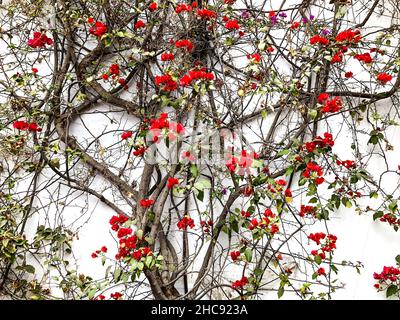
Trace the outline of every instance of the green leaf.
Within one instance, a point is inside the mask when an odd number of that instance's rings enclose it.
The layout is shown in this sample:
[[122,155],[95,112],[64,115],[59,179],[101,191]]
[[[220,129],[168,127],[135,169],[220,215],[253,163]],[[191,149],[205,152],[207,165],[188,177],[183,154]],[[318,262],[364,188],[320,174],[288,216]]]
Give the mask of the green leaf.
[[114,272],[114,281],[117,282],[118,282],[119,279],[121,274],[121,269],[116,269]]
[[395,259],[398,265],[399,264],[400,266],[400,255],[397,255]]
[[280,286],[280,288],[278,290],[278,298],[281,298],[283,296],[284,292],[284,286]]
[[246,249],[244,254],[245,254],[246,261],[251,262],[252,258],[252,250],[248,248]]
[[384,213],[382,211],[378,211],[374,213],[373,216],[373,220],[376,220],[382,217]]
[[386,297],[389,297],[396,294],[398,291],[398,289],[396,285],[391,285],[387,288],[386,293]]
[[24,268],[26,272],[33,274],[35,273],[35,268],[31,265],[25,265]]
[[198,177],[199,173],[199,171],[196,165],[193,164],[190,169],[190,171],[193,177],[196,177],[194,178]]
[[88,296],[88,299],[92,299],[96,293],[97,292],[97,288],[93,288],[95,289],[90,290],[87,296]]
[[253,272],[256,277],[258,277],[262,275],[263,274],[263,270],[259,268],[256,268]]

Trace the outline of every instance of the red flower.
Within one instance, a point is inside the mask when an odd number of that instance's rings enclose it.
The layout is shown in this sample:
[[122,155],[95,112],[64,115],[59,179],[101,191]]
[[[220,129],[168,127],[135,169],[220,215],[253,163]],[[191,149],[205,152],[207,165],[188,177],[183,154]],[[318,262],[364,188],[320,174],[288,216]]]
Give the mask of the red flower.
[[189,216],[184,216],[177,224],[178,229],[182,230],[186,230],[188,226],[189,227],[192,229],[195,225],[194,222],[193,218],[192,220]]
[[146,25],[145,24],[142,20],[139,20],[135,23],[134,28],[136,29],[145,28]]
[[53,44],[53,40],[51,38],[47,37],[45,33],[38,32],[34,32],[33,38],[28,40],[27,44],[32,48],[42,48],[46,46],[47,45],[51,45]]
[[97,258],[97,254],[96,253],[92,253],[91,256],[93,258]]
[[244,276],[240,279],[242,280],[238,280],[233,283],[232,284],[232,288],[237,289],[243,289],[248,283],[248,278]]
[[145,146],[137,147],[135,145],[135,149],[137,150],[133,151],[133,155],[136,156],[143,156],[147,148]]
[[238,23],[236,19],[231,19],[233,20],[228,20],[225,25],[225,29],[226,28],[229,30],[236,30],[240,29],[240,25]]
[[151,199],[141,199],[140,202],[140,206],[146,208],[150,208],[155,202],[155,200]]
[[294,30],[295,29],[299,28],[300,24],[299,22],[293,22],[291,26],[289,27]]
[[94,18],[93,17],[89,17],[87,20],[87,23],[92,24],[94,23]]
[[119,65],[117,64],[112,64],[109,68],[110,73],[113,75],[114,75],[118,76],[120,72]]
[[102,77],[103,80],[107,81],[109,78],[108,74],[103,74]]
[[42,130],[43,129],[39,127],[37,123],[30,123],[28,127],[28,130],[32,132],[41,132]]
[[38,69],[37,68],[33,68],[30,70],[34,73],[38,73]]
[[303,217],[307,214],[314,214],[315,210],[315,208],[313,206],[305,205],[302,204],[300,208],[300,213],[299,213],[301,217]]
[[292,193],[290,189],[286,189],[285,192],[285,197],[291,198],[292,197]]
[[100,250],[102,251],[100,252],[107,253],[107,249],[108,250],[106,246],[102,246]]
[[353,72],[346,72],[345,75],[346,78],[350,78],[353,77]]
[[192,10],[192,6],[190,5],[183,4],[179,4],[179,6],[178,4],[175,10],[176,13],[178,14],[184,11],[188,12]]
[[132,256],[135,260],[139,261],[142,257],[142,252],[140,250],[136,250],[138,251],[133,252]]
[[319,35],[315,35],[310,39],[310,43],[311,45],[315,44],[319,44],[320,45],[325,46],[329,45],[330,40],[326,38]]
[[161,56],[161,60],[164,61],[170,61],[174,60],[174,54],[170,53],[163,53]]
[[366,64],[371,63],[372,63],[373,60],[372,59],[371,55],[367,52],[368,53],[361,54],[357,54],[353,57],[356,59],[361,62],[368,63]]
[[251,60],[251,62],[256,63],[260,63],[261,59],[261,57],[259,53],[253,53],[255,54],[247,55],[247,58]]
[[185,49],[189,52],[193,50],[193,45],[191,41],[187,39],[182,39],[184,40],[180,40],[176,41],[175,46],[178,48],[187,48]]
[[343,53],[339,51],[340,52],[338,52],[332,57],[331,64],[339,63],[343,61]]
[[230,255],[233,261],[236,261],[240,255],[240,251],[233,251],[229,253],[231,254]]
[[321,267],[321,269],[320,267],[317,271],[318,276],[325,275],[326,275],[325,269]]
[[179,180],[177,178],[169,177],[167,183],[167,188],[171,189],[172,188],[177,184],[179,184]]
[[336,41],[339,42],[346,42],[351,44],[355,44],[361,41],[362,37],[360,34],[360,31],[358,30],[353,31],[352,29],[348,29],[339,33],[336,37]]
[[155,81],[157,86],[163,85],[165,86],[161,89],[164,91],[172,91],[176,90],[178,86],[177,82],[173,80],[171,76],[168,74],[164,75],[155,77]]
[[377,80],[383,84],[387,84],[386,83],[391,81],[393,78],[392,76],[386,73],[379,73],[377,76]]
[[111,293],[110,297],[116,300],[120,299],[122,296],[123,295],[119,292],[114,292],[116,293]]
[[203,9],[199,9],[198,8],[197,13],[201,18],[205,19],[209,19],[216,18],[217,16],[217,14],[213,11],[205,8]]
[[125,140],[131,137],[133,133],[130,131],[126,131],[122,133],[121,138],[123,140]]
[[89,30],[89,32],[93,35],[97,37],[102,37],[107,31],[107,26],[100,21],[97,21]]
[[148,7],[149,11],[153,12],[154,11],[158,9],[158,4],[155,2],[151,3]]
[[317,101],[318,99],[318,103],[322,104],[322,103],[328,99],[329,99],[329,95],[326,93],[322,93],[318,96]]
[[343,105],[341,100],[340,97],[336,97],[332,99],[327,101],[324,106],[321,110],[322,113],[334,113],[339,111],[342,109]]
[[29,124],[25,121],[16,121],[13,123],[13,127],[18,130],[27,130],[29,128]]

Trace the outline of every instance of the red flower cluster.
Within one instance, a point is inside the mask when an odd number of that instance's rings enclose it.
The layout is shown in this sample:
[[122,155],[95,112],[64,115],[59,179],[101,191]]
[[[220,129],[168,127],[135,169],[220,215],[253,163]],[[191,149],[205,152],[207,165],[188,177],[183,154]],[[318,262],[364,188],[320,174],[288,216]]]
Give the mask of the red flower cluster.
[[117,76],[118,76],[120,72],[119,65],[117,64],[112,64],[109,68],[110,75],[111,74]]
[[318,44],[322,46],[326,46],[329,45],[330,42],[329,39],[319,35],[315,35],[310,39],[310,43],[311,45]]
[[100,21],[97,21],[89,30],[90,34],[94,35],[95,36],[100,38],[101,37],[107,32],[107,26]]
[[168,189],[172,189],[175,185],[179,184],[179,180],[177,178],[169,177],[167,181],[167,187]]
[[178,229],[182,230],[186,230],[188,226],[189,227],[192,229],[195,226],[194,221],[194,220],[190,218],[190,216],[185,215],[177,224]]
[[161,60],[164,61],[170,61],[174,60],[174,54],[170,53],[163,53],[161,56]]
[[247,211],[243,210],[241,212],[242,217],[247,218],[249,218],[251,215],[251,213]]
[[141,199],[139,203],[141,207],[146,208],[150,208],[155,202],[155,200],[151,199]]
[[47,37],[45,33],[39,32],[34,32],[33,37],[33,38],[28,40],[27,44],[32,48],[42,48],[46,46],[47,45],[51,45],[53,44],[53,40],[51,38]]
[[123,295],[119,292],[114,292],[116,293],[111,293],[110,297],[116,300],[120,300],[118,299],[122,298]]
[[302,204],[300,208],[300,213],[298,214],[302,217],[307,216],[305,215],[310,214],[314,216],[315,214],[315,212],[316,208],[312,206],[308,205],[304,205]]
[[341,160],[336,160],[336,164],[338,165],[342,165],[343,166],[347,169],[349,170],[355,168],[356,166],[355,161],[349,160],[339,161]]
[[231,252],[230,253],[231,258],[233,261],[237,261],[237,260],[240,256],[241,255],[240,251],[233,251]]
[[335,53],[332,58],[331,63],[332,64],[341,63],[343,60],[343,52],[339,51],[340,52]]
[[392,266],[388,267],[389,266],[384,266],[382,272],[380,273],[374,273],[373,276],[375,280],[379,280],[379,282],[386,281],[395,282],[398,280],[400,280],[400,269]]
[[361,62],[363,62],[367,64],[372,63],[373,60],[372,59],[371,55],[367,52],[368,53],[361,54],[357,54],[353,57],[356,59]]
[[292,30],[296,29],[300,27],[300,23],[298,22],[293,22],[290,27],[291,30],[292,28]]
[[187,51],[190,52],[193,50],[193,43],[188,39],[183,39],[175,42],[175,46],[178,48],[186,48]]
[[236,281],[232,283],[232,288],[237,289],[243,289],[249,282],[248,283],[248,278],[244,276],[241,279]]
[[42,128],[39,127],[37,123],[34,122],[30,123],[29,123],[25,121],[15,121],[13,124],[13,128],[17,129],[18,130],[25,131],[38,132],[42,131]]
[[191,85],[193,81],[198,80],[206,80],[210,81],[214,80],[214,74],[210,72],[206,72],[205,70],[207,69],[203,68],[199,70],[191,70],[185,75],[180,79],[180,84],[182,87],[189,86]]
[[145,23],[141,20],[139,20],[135,23],[134,28],[137,29],[144,28],[146,27]]
[[325,240],[324,244],[321,246],[321,250],[325,252],[330,252],[336,249],[336,245],[337,237],[334,235],[328,234],[327,236],[325,233],[321,232],[319,233],[314,233],[316,234],[311,233],[308,237],[312,241],[316,242],[317,246],[321,244],[321,240]]
[[317,176],[315,180],[315,182],[317,185],[321,184],[326,180],[322,177],[323,171],[322,173],[322,168],[318,165],[314,163],[310,162],[307,165],[306,170],[302,173],[303,177],[308,178],[310,178],[312,173],[315,172],[316,172]]
[[318,276],[325,275],[326,275],[325,269],[321,267],[317,270],[317,274]]
[[126,131],[121,134],[121,139],[124,140],[125,140],[131,137],[133,133],[131,132],[133,131]]
[[[242,150],[240,154],[241,155],[237,157],[232,154],[228,154],[227,156],[226,165],[229,171],[233,173],[237,169],[238,165],[240,169],[245,169],[250,168],[253,163],[254,159],[258,159],[259,155],[255,152],[247,152],[246,150]],[[240,174],[244,172],[239,172],[239,174]]]
[[353,72],[350,71],[345,73],[345,78],[349,78],[353,77]]
[[319,250],[312,250],[311,253],[314,257],[318,255],[323,261],[326,257],[326,256],[325,252],[321,251],[320,253]]
[[334,98],[327,101],[326,102],[324,106],[321,110],[322,113],[333,113],[337,112],[341,110],[343,106],[343,104],[339,96]]
[[229,30],[236,30],[240,29],[240,25],[238,23],[236,19],[231,19],[233,20],[228,20],[225,25],[225,29],[226,28]]
[[212,19],[217,17],[217,14],[213,11],[205,8],[203,9],[198,9],[197,12],[198,16],[199,16],[204,19],[208,19],[206,20]]
[[323,149],[323,148],[332,147],[334,146],[334,143],[332,134],[325,132],[323,136],[325,136],[323,138],[319,136],[316,136],[313,141],[304,143],[304,147],[300,145],[300,150],[306,149],[308,153],[311,153],[315,151],[317,147]]
[[204,229],[202,230],[206,233],[209,233],[210,230],[209,227],[212,227],[214,224],[212,220],[208,220],[207,222],[203,220],[200,221],[200,226]]
[[149,11],[153,12],[157,10],[158,8],[158,4],[156,2],[152,2],[148,7]]
[[388,82],[390,82],[393,78],[392,76],[386,73],[380,73],[377,75],[377,79],[380,83],[385,84]]
[[308,237],[310,239],[316,242],[317,245],[320,245],[320,241],[324,239],[325,239],[326,235],[325,233],[321,232],[319,233],[314,233],[316,234],[311,233]]
[[143,156],[145,152],[147,149],[148,148],[144,146],[140,146],[140,145],[138,146],[134,146],[135,150],[134,152],[133,150],[133,155],[136,156]]
[[197,8],[198,6],[197,2],[194,2],[190,5],[182,4],[178,4],[175,10],[176,13],[178,14],[185,11],[188,12],[190,12],[193,8]]
[[93,258],[97,258],[98,256],[98,254],[103,253],[107,253],[108,250],[106,246],[102,246],[100,250],[97,250],[93,253],[92,253],[91,257]]
[[266,209],[264,213],[264,216],[259,222],[256,218],[252,219],[248,228],[249,230],[253,230],[257,228],[264,229],[266,229],[273,235],[279,231],[279,227],[276,223],[277,218],[276,214],[273,213],[271,209]]
[[381,222],[386,222],[390,225],[396,226],[394,225],[396,225],[400,226],[400,218],[398,218],[392,214],[386,213],[380,219]]
[[325,93],[320,93],[318,97],[317,98],[318,103],[322,104],[327,100],[329,99],[329,94]]
[[260,63],[261,59],[261,57],[259,53],[254,53],[250,55],[247,55],[247,59],[251,60],[252,63]]
[[168,131],[168,137],[170,140],[174,140],[176,138],[176,134],[180,135],[184,133],[185,129],[181,123],[174,122],[168,120],[168,114],[166,113],[161,113],[159,117],[160,118],[156,118],[150,119],[150,125],[149,130],[153,137],[153,141],[156,142],[158,141],[163,129],[167,129]]
[[359,30],[355,30],[349,29],[339,33],[336,37],[336,41],[339,42],[344,42],[350,44],[356,44],[360,42],[362,38],[362,37]]
[[111,216],[113,217],[109,220],[110,226],[111,224],[111,228],[113,231],[117,231],[119,230],[121,225],[125,223],[128,219],[127,217],[121,214],[117,215],[119,216]]
[[175,82],[171,76],[172,75],[167,74],[166,75],[158,76],[155,77],[156,85],[159,86],[164,85],[162,89],[164,91],[173,91],[177,89],[178,85],[176,81]]

